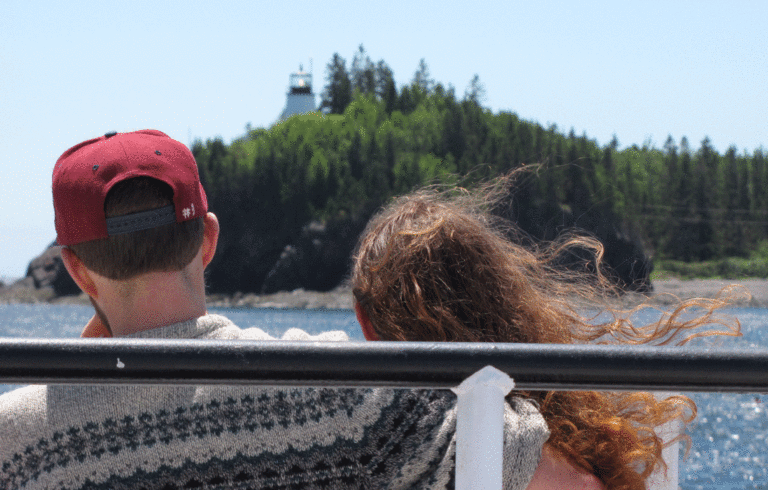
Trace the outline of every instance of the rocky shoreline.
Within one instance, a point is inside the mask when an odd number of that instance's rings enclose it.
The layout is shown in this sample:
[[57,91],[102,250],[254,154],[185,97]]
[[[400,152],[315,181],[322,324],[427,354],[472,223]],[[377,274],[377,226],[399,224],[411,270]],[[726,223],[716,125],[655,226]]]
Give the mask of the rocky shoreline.
[[[298,289],[292,291],[261,295],[250,293],[237,293],[233,295],[211,294],[207,296],[207,305],[211,307],[234,308],[272,308],[295,309],[352,309],[353,305],[351,287],[343,285],[327,292],[309,291]],[[73,305],[91,305],[88,297],[82,293],[78,295],[57,296],[51,287],[35,288],[31,281],[22,280],[16,282],[10,286],[0,286],[0,304],[35,304],[39,303]]]
[[[208,296],[208,305],[213,307],[310,309],[351,309],[353,305],[351,289],[348,285],[342,285],[328,292],[308,291],[302,289],[263,295],[238,293],[234,295],[212,294]],[[683,280],[675,278],[666,278],[653,281],[654,291],[650,296],[652,304],[662,306],[672,304],[679,299],[702,298],[715,298],[724,287],[735,284],[743,287],[737,306],[768,307],[768,279],[751,279],[733,280],[705,279]],[[27,281],[19,281],[9,286],[0,286],[0,304],[37,303],[90,305],[88,299],[84,294],[71,296],[56,296],[52,288],[48,287],[37,289]],[[628,307],[641,302],[647,297],[636,293],[629,293],[621,302]]]
[[303,309],[353,309],[352,289],[348,286],[342,285],[328,292],[308,291],[299,289],[289,292],[279,292],[271,294],[259,295],[251,293],[246,294],[238,293],[232,296],[220,295],[208,295],[206,304],[210,307],[266,308]]
[[706,298],[716,298],[722,293],[724,288],[735,285],[739,286],[731,291],[739,299],[735,302],[737,306],[759,307],[768,307],[768,279],[741,279],[737,280],[717,279],[701,279],[683,280],[676,278],[668,278],[653,281],[654,290],[652,295],[656,304],[667,305],[675,303],[677,299]]

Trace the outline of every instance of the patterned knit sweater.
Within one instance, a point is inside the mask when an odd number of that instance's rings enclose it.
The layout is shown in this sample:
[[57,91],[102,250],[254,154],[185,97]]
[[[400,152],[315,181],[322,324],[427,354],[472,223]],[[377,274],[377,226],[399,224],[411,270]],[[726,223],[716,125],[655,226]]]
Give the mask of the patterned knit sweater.
[[[0,489],[114,490],[163,489],[358,489],[452,488],[455,451],[455,397],[450,391],[426,390],[275,388],[228,386],[36,386],[25,387],[0,396]],[[517,400],[506,408],[504,489],[525,489],[536,467],[549,432],[542,417],[528,401]],[[273,338],[258,328],[241,330],[224,317],[208,315],[201,318],[132,335],[144,338],[244,339],[268,340]],[[315,337],[293,328],[283,338],[289,340],[347,340],[344,332],[328,332]]]

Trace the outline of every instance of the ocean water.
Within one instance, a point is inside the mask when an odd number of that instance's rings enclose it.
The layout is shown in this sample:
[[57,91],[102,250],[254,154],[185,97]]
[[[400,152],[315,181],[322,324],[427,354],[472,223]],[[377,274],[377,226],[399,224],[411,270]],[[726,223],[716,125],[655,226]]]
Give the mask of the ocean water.
[[[688,393],[698,405],[698,417],[689,429],[692,444],[687,459],[681,446],[679,484],[682,489],[695,490],[768,489],[768,393],[741,394]],[[0,305],[0,337],[20,337],[69,338],[78,337],[82,327],[92,315],[93,309],[84,306],[36,305]],[[289,328],[296,327],[312,333],[330,330],[344,330],[354,340],[364,340],[353,312],[346,310],[331,311],[258,309],[229,309],[211,308],[210,312],[226,315],[242,328],[256,326],[277,337]],[[747,349],[768,347],[768,308],[734,308],[724,312],[738,318],[742,325],[743,336],[739,338],[701,339],[696,345],[735,347]],[[640,321],[652,321],[656,314],[648,311],[640,316]],[[0,385],[0,393],[14,389],[12,385]]]

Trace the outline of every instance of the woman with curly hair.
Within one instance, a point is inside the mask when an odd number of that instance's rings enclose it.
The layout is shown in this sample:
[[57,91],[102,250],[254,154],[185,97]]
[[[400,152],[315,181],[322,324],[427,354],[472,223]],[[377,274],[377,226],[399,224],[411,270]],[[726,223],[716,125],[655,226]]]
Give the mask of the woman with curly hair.
[[[727,293],[723,299],[683,301],[652,325],[640,326],[631,323],[631,314],[640,308],[625,312],[610,306],[619,293],[602,272],[602,244],[588,237],[571,236],[545,246],[524,247],[509,238],[514,228],[491,215],[488,208],[497,204],[513,177],[509,176],[476,192],[425,189],[397,199],[371,219],[360,240],[354,258],[352,282],[356,313],[368,340],[493,342],[681,345],[695,337],[710,335],[739,335],[740,326],[737,319],[720,319],[714,314],[733,300]],[[692,421],[697,411],[694,402],[683,395],[659,400],[649,393],[563,392],[514,392],[537,403],[552,433],[543,448],[542,459],[529,488],[645,489],[647,479],[656,468],[667,469],[661,455],[665,442],[658,432],[661,425],[675,420]],[[590,274],[559,266],[565,255],[575,251],[580,257],[588,250]],[[713,325],[721,325],[722,329],[700,331]],[[608,313],[608,317],[595,315],[586,311]],[[696,308],[695,318],[690,315],[691,308]]]

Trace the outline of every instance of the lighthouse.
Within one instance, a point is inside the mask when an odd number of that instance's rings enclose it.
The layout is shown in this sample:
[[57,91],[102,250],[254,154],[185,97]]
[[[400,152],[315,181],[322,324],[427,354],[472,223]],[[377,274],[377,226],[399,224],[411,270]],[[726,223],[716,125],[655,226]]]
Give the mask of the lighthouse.
[[286,105],[280,117],[281,121],[295,114],[302,114],[316,111],[315,96],[312,90],[312,74],[303,71],[303,66],[300,65],[299,71],[290,74],[289,81],[289,90],[287,94]]

